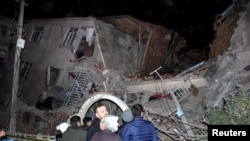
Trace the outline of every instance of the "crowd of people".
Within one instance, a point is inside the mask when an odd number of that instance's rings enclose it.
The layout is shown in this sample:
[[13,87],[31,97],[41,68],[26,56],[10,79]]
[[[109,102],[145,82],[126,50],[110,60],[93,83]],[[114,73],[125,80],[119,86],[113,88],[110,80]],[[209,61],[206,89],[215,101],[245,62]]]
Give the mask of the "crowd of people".
[[119,126],[119,116],[109,114],[109,113],[106,107],[103,103],[98,103],[95,108],[95,118],[87,117],[83,118],[82,121],[83,125],[81,125],[81,120],[80,116],[76,115],[70,118],[70,125],[64,125],[66,126],[58,125],[62,127],[57,129],[59,130],[60,128],[61,140],[56,140],[59,141],[114,141],[158,141],[157,132],[155,126],[151,122],[144,119],[145,110],[141,104],[136,104],[131,107],[131,109],[124,110],[121,117],[123,122],[121,126]]
[[[122,120],[123,122],[121,126],[119,126],[119,116],[109,114],[109,113],[106,107],[103,103],[98,103],[95,108],[95,117],[92,121],[92,117],[84,117],[81,123],[81,117],[78,115],[74,115],[70,118],[69,123],[65,122],[62,123],[57,126],[56,129],[59,132],[56,135],[56,141],[158,141],[157,133],[156,129],[153,124],[149,121],[144,119],[145,110],[141,104],[137,104],[133,105],[130,109],[123,111],[122,116]],[[1,141],[6,141],[6,129],[2,128],[0,130],[0,135]]]

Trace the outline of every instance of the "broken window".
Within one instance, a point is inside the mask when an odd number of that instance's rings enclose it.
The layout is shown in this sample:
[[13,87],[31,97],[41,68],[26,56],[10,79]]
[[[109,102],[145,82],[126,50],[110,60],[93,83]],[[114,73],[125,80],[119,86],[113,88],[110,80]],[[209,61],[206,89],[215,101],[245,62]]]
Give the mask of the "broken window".
[[94,36],[94,28],[86,28],[88,29],[81,27],[82,28],[76,27],[70,27],[68,32],[63,42],[64,47],[65,46],[70,46],[75,48],[73,49],[77,49],[79,46],[84,36],[84,41],[85,39],[88,43],[90,47],[93,43],[95,37]]
[[67,33],[63,42],[63,45],[66,46],[70,46],[74,50],[75,58],[76,59],[80,58],[84,56],[89,57],[93,56],[94,47],[95,39],[95,32],[93,27],[70,27],[68,33]]
[[63,46],[73,46],[73,44],[79,29],[79,27],[70,27],[66,36],[63,42]]
[[25,61],[22,60],[20,64],[20,78],[25,79],[27,79],[28,74],[32,65],[32,63]]
[[56,84],[59,79],[60,82],[60,79],[59,78],[64,76],[63,70],[62,72],[60,69],[52,67],[53,66],[48,66],[47,71],[48,72],[47,75],[47,85],[50,86],[54,86],[58,85]]
[[84,32],[84,36],[83,36],[78,48],[78,50],[82,50],[84,51],[84,55],[85,57],[89,57],[93,56],[94,48],[95,44],[95,40],[96,36],[95,31],[93,27],[87,27],[82,30],[86,31]]
[[44,27],[34,27],[33,33],[31,39],[32,42],[39,43],[43,32],[44,31]]
[[77,55],[77,58],[80,58],[82,56],[89,57],[93,56],[94,49],[94,45],[95,46],[93,42],[91,45],[86,41],[86,37],[83,37],[78,48],[77,53],[76,51]]

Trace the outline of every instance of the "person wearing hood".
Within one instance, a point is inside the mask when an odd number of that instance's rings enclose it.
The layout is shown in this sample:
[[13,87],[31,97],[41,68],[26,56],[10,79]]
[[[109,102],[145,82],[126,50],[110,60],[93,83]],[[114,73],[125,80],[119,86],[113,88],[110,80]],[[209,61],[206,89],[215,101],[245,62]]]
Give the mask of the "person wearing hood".
[[105,117],[101,119],[100,126],[101,131],[96,132],[93,136],[90,141],[122,141],[120,136],[115,133],[114,132],[118,131],[118,127],[119,125],[118,121],[119,117],[118,116],[110,115],[106,115]]
[[123,111],[122,115],[122,119],[123,123],[119,128],[118,132],[116,133],[122,137],[123,130],[125,125],[129,122],[133,120],[133,115],[131,109],[125,109],[127,110]]
[[81,120],[80,116],[76,115],[75,115],[70,118],[70,125],[67,129],[62,135],[62,140],[65,141],[86,141],[86,137],[87,131],[82,129],[81,124]]

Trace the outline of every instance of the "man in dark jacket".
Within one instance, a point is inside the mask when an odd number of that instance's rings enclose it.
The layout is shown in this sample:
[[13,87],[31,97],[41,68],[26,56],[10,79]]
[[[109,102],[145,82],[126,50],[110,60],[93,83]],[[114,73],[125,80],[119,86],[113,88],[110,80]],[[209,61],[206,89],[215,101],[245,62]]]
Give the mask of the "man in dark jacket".
[[64,133],[63,132],[62,139],[64,141],[86,141],[86,135],[87,131],[82,129],[81,124],[81,120],[80,116],[75,115],[70,118],[70,125]]
[[90,140],[95,133],[99,131],[101,131],[100,126],[100,121],[104,116],[108,115],[108,112],[105,105],[102,103],[97,103],[97,105],[95,107],[95,118],[92,123],[90,127],[88,128],[87,135],[87,140],[85,141],[90,141]]
[[123,130],[122,136],[122,140],[125,141],[158,141],[158,139],[155,127],[154,126],[150,121],[147,121],[143,119],[144,113],[145,112],[143,106],[140,104],[134,104],[131,109],[134,117],[134,119],[130,122],[126,124]]

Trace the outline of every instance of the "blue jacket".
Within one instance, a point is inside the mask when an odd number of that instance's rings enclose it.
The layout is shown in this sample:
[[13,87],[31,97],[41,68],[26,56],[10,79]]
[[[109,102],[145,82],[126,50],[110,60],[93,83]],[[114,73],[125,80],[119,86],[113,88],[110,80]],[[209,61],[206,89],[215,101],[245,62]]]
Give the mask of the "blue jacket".
[[136,117],[130,122],[126,124],[123,130],[122,136],[122,140],[125,141],[158,141],[158,139],[155,127],[154,126],[151,122],[145,120],[141,117]]

